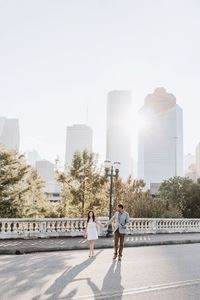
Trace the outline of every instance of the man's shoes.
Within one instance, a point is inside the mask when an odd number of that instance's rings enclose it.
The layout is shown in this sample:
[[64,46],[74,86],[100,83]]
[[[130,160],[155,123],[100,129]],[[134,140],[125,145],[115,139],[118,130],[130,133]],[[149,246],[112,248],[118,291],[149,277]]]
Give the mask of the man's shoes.
[[122,256],[118,256],[118,261],[121,261],[122,260]]
[[114,254],[113,259],[114,261],[117,257],[117,254]]

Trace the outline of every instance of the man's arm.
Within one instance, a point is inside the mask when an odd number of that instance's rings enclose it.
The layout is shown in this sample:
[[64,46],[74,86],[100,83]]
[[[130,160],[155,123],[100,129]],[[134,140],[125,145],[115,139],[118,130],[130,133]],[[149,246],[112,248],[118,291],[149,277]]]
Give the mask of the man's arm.
[[129,215],[127,212],[126,223],[127,224],[130,222]]
[[116,217],[116,212],[112,217],[105,225],[106,226],[107,226],[113,222]]

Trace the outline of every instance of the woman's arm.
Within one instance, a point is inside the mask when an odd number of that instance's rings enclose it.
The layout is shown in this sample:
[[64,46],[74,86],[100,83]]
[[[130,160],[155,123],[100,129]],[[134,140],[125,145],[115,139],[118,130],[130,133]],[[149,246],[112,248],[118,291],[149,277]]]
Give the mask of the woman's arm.
[[95,221],[97,225],[99,225],[103,230],[104,227],[98,219],[95,220]]
[[86,239],[87,235],[87,231],[88,223],[86,223],[86,227],[84,231],[84,236]]

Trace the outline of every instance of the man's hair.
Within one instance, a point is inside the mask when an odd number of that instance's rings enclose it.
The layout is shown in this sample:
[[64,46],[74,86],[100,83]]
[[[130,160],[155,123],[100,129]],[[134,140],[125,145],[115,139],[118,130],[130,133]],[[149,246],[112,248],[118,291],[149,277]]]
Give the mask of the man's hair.
[[121,204],[118,204],[118,207],[122,209],[125,207]]

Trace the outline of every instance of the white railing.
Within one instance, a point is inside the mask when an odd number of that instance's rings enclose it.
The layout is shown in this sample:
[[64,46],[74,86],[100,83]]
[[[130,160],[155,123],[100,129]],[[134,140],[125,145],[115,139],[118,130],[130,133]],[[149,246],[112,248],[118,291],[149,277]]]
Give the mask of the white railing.
[[[34,238],[38,237],[42,238],[55,237],[62,237],[69,236],[73,237],[78,236],[83,236],[84,231],[86,224],[86,219],[74,218],[39,219],[27,219],[23,218],[21,219],[0,219],[0,239],[23,238]],[[130,222],[127,228],[127,234],[145,234],[168,233],[189,233],[200,232],[200,219],[157,219],[135,218],[130,218]],[[100,222],[104,225],[108,219],[108,218],[99,218]],[[107,231],[99,230],[100,236],[104,236]]]

